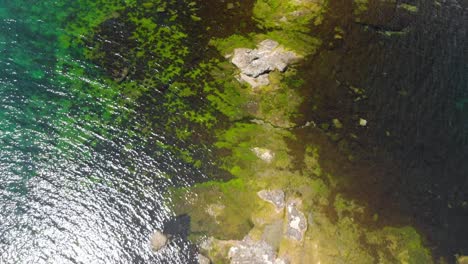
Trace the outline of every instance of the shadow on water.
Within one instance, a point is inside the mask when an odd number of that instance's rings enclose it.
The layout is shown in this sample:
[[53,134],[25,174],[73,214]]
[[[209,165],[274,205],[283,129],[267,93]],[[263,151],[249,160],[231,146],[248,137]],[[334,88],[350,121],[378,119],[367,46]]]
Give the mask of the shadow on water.
[[[304,77],[307,81],[302,92],[306,101],[302,107],[304,121],[313,120],[343,154],[350,155],[351,162],[329,164],[340,159],[335,157],[322,158],[325,167],[342,175],[349,175],[342,186],[344,191],[368,204],[380,217],[383,224],[413,224],[425,234],[437,257],[444,256],[453,261],[454,254],[468,254],[468,166],[466,160],[468,156],[468,54],[466,50],[468,41],[468,2],[444,1],[437,3],[422,1],[412,1],[418,8],[416,13],[397,7],[396,3],[379,4],[375,1],[370,1],[369,12],[358,20],[353,15],[352,2],[335,0],[330,2],[329,11],[323,25],[313,29],[325,41],[322,50],[304,63],[300,72],[305,72]],[[339,119],[344,128],[335,128],[332,119]],[[337,29],[343,29],[343,38],[336,38]],[[367,122],[366,126],[360,125],[361,119]]]

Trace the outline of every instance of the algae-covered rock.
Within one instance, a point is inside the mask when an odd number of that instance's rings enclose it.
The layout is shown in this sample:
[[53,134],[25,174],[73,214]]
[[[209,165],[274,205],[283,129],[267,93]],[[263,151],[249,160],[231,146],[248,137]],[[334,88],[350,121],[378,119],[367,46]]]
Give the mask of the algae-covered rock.
[[271,163],[275,155],[271,150],[263,148],[255,147],[256,148],[252,148],[252,150],[258,158],[259,158],[267,163]]
[[285,196],[283,191],[281,190],[262,190],[257,193],[260,198],[268,202],[272,203],[275,207],[277,211],[281,211],[285,206]]
[[287,223],[286,236],[290,238],[295,240],[300,241],[303,239],[305,231],[307,230],[307,220],[304,214],[300,211],[297,208],[298,201],[292,201],[288,203],[286,211],[287,211]]
[[247,237],[244,240],[240,241],[234,246],[229,250],[229,257],[231,261],[231,264],[245,264],[249,263],[264,264],[274,264],[276,259],[276,253],[272,246],[263,241],[255,241]]

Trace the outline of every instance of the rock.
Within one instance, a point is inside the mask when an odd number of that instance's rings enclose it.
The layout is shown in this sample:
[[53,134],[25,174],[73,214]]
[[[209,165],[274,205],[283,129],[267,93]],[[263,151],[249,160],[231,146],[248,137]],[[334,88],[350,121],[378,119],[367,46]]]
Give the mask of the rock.
[[244,48],[239,48],[234,50],[234,54],[232,59],[232,63],[240,69],[246,68],[252,61],[258,58],[258,57],[257,53],[253,50]]
[[332,120],[333,124],[335,127],[335,128],[339,129],[343,128],[343,125],[340,120],[335,118],[335,119]]
[[286,236],[290,238],[295,240],[300,241],[303,239],[305,231],[307,230],[307,220],[305,216],[302,212],[298,210],[296,204],[298,202],[290,202],[287,206],[287,224]]
[[282,211],[285,206],[285,196],[283,191],[281,190],[262,190],[257,193],[257,194],[261,199],[271,203],[274,205],[277,211]]
[[241,74],[239,76],[239,80],[247,82],[254,88],[260,86],[268,85],[269,83],[268,76],[269,72],[276,70],[283,72],[286,70],[288,65],[298,59],[298,57],[294,52],[288,51],[281,47],[280,47],[278,42],[268,39],[258,44],[256,49],[249,49],[241,48],[235,49],[231,62],[241,70]]
[[257,264],[274,264],[276,259],[276,254],[272,246],[263,241],[254,241],[247,237],[240,241],[234,246],[230,248],[228,255],[231,261],[230,264],[250,264],[248,263]]
[[155,231],[152,236],[151,239],[151,246],[153,250],[154,251],[158,251],[167,245],[168,239],[163,233],[159,231]]
[[367,124],[367,120],[360,118],[359,121],[359,125],[362,126],[366,126]]
[[246,67],[241,69],[242,73],[250,77],[256,78],[261,75],[273,71],[275,68],[275,64],[274,66],[271,62],[264,59],[254,59]]
[[267,163],[271,163],[275,155],[274,154],[271,150],[264,148],[263,148],[256,147],[251,150],[255,153],[256,156],[262,160]]
[[198,254],[197,256],[198,264],[209,264],[211,263],[210,259],[201,254]]

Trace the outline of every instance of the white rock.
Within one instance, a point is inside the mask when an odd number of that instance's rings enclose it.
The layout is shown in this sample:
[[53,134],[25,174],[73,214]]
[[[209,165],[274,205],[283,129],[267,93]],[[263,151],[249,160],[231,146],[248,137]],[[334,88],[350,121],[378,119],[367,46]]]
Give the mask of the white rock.
[[288,223],[286,232],[286,236],[290,238],[295,240],[300,241],[303,239],[304,234],[307,229],[307,220],[304,214],[300,211],[297,208],[296,202],[292,201],[294,202],[289,202],[287,206],[287,217]]
[[265,148],[263,148],[256,147],[251,150],[255,153],[256,156],[262,160],[267,163],[271,163],[274,158],[275,154],[270,150]]
[[168,240],[166,236],[161,232],[156,230],[153,234],[151,238],[151,246],[154,251],[158,251],[163,248],[167,244]]

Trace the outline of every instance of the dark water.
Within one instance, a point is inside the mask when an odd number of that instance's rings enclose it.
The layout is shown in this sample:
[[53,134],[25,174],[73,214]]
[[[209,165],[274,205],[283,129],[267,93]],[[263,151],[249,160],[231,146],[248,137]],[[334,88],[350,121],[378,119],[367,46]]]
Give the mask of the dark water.
[[[443,256],[453,261],[454,254],[468,254],[468,34],[468,3],[464,1],[397,1],[397,3],[407,2],[418,6],[418,12],[411,13],[393,4],[373,1],[368,13],[357,22],[352,14],[353,6],[346,1],[331,1],[330,11],[324,25],[314,30],[331,43],[302,66],[309,84],[306,93],[308,100],[303,109],[315,123],[332,126],[323,130],[328,133],[342,151],[354,155],[354,167],[342,168],[341,173],[351,175],[343,189],[366,203],[380,215],[379,220],[386,224],[413,224],[424,234],[436,257]],[[339,26],[346,32],[343,40],[336,40],[332,28]],[[337,117],[345,126],[341,129],[334,129],[331,121]],[[365,128],[359,125],[359,118],[363,118],[369,122]],[[311,112],[311,105],[317,108]],[[341,167],[335,164],[330,167]]]
[[[139,107],[136,101],[121,103],[118,91],[101,78],[102,74],[95,66],[84,60],[71,48],[61,45],[59,39],[69,33],[64,29],[72,13],[91,8],[69,1],[2,1],[0,3],[0,230],[0,263],[189,263],[193,258],[194,251],[181,235],[183,231],[173,219],[173,215],[166,205],[164,194],[169,186],[185,186],[204,176],[162,146],[172,140],[170,135],[142,132],[143,115],[135,111]],[[166,230],[177,234],[169,246],[157,254],[151,251],[149,240],[154,229]],[[73,65],[74,71],[66,71],[64,64]]]

